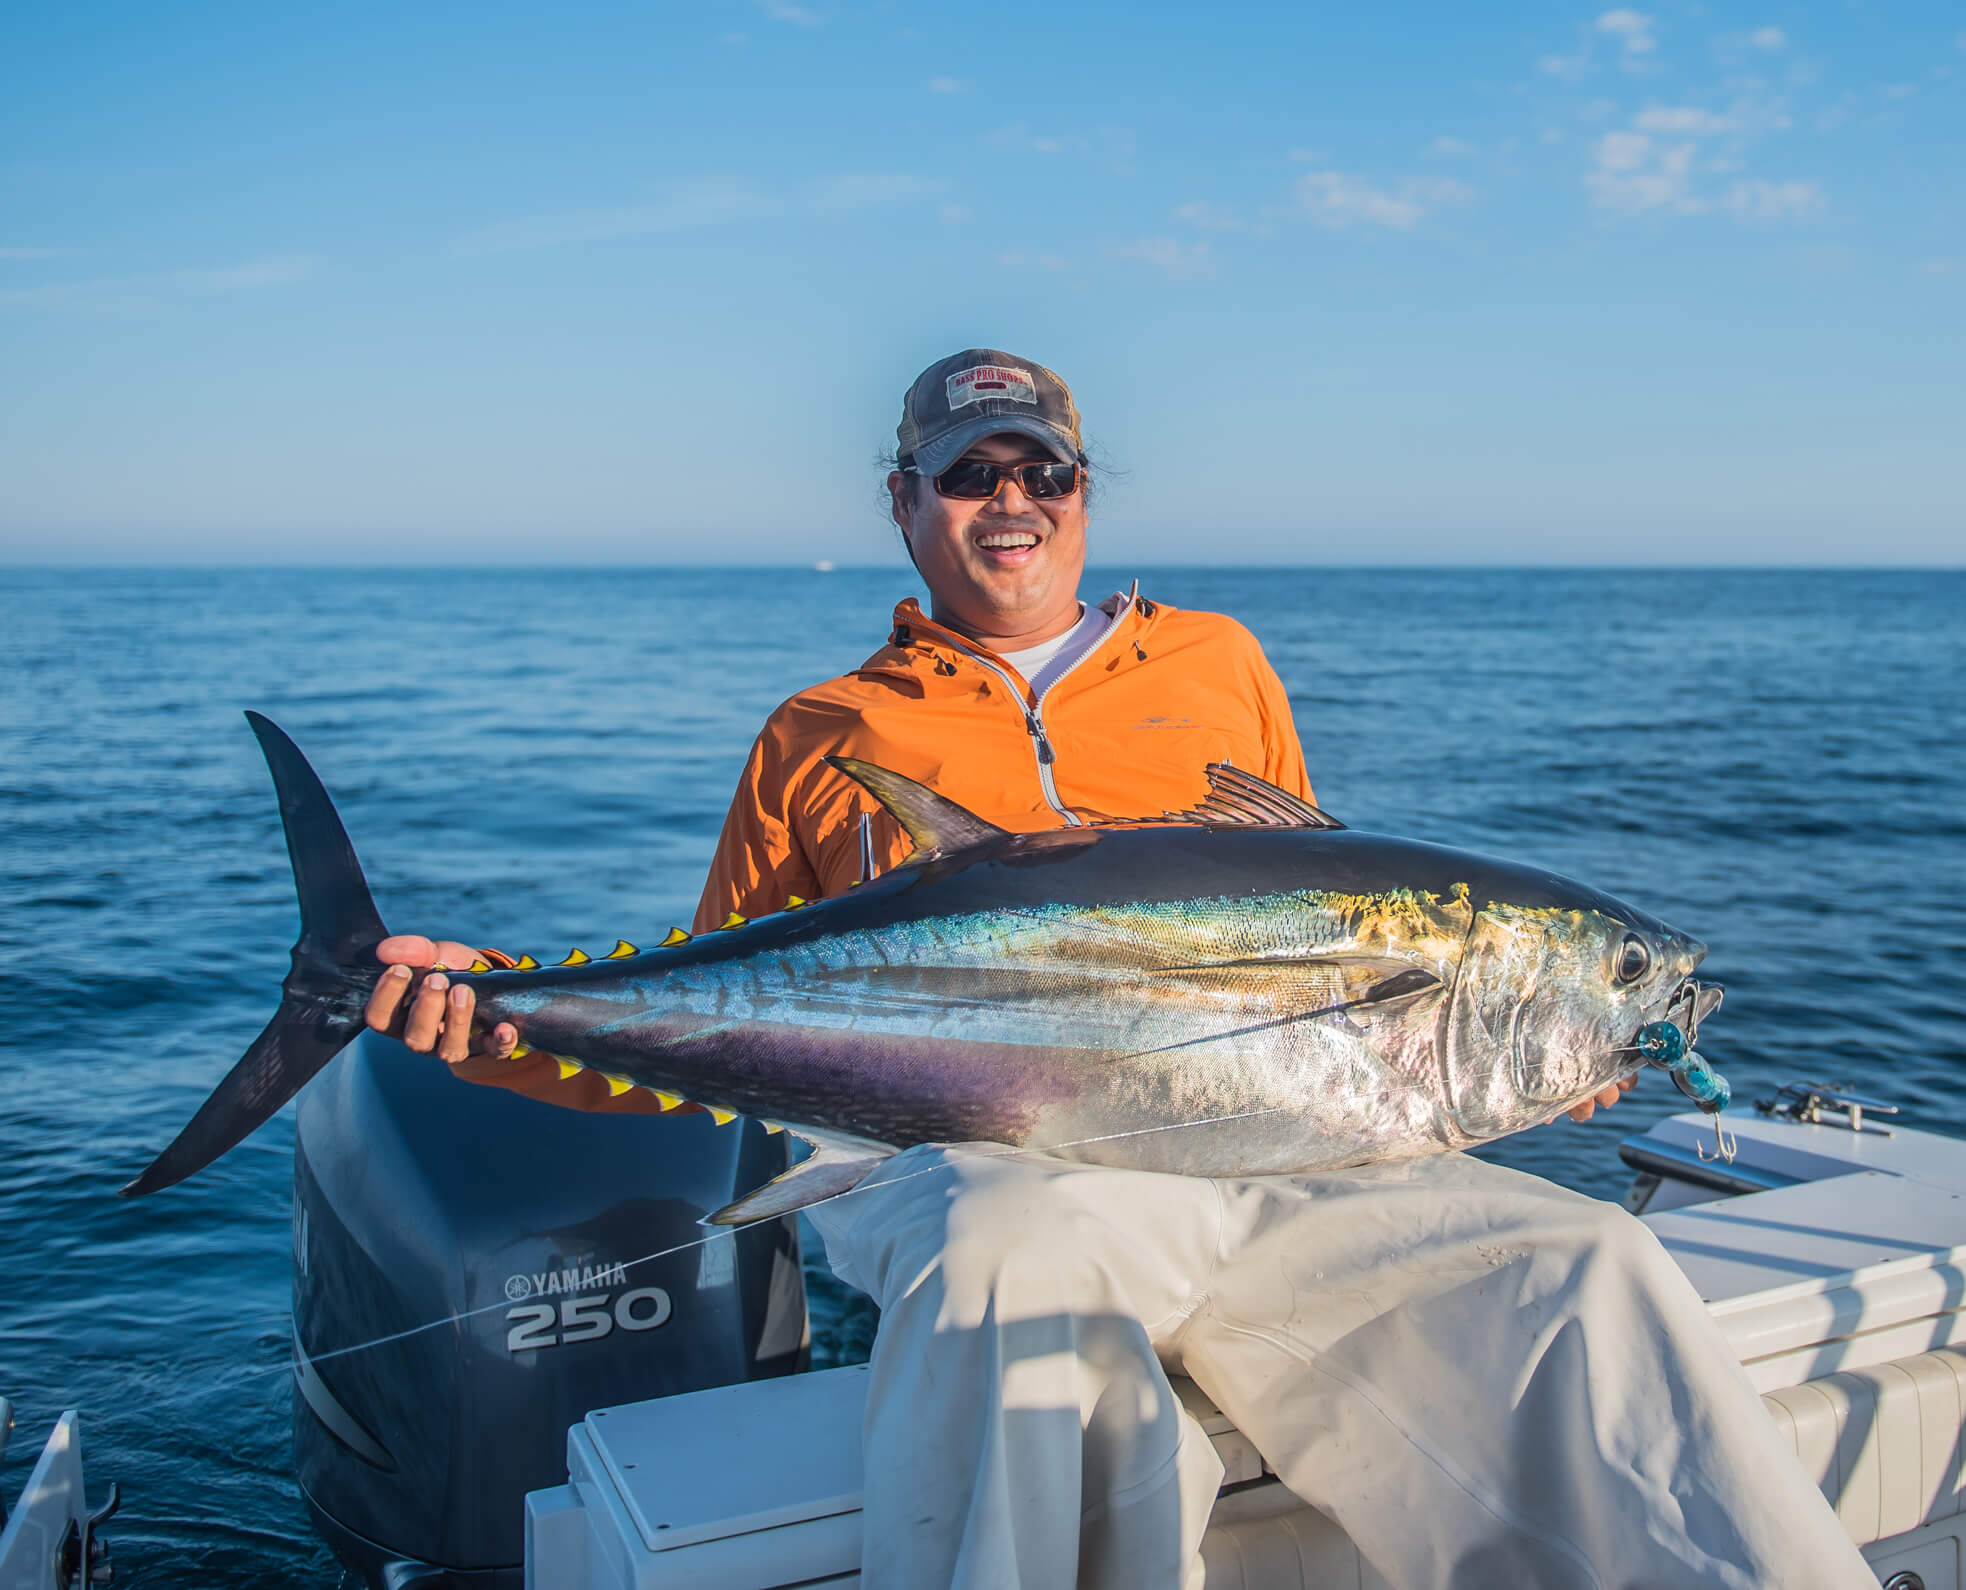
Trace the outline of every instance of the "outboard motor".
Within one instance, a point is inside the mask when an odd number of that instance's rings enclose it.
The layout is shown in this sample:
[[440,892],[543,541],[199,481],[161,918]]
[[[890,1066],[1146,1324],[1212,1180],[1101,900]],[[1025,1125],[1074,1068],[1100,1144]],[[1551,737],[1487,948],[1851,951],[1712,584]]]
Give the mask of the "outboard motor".
[[566,1110],[454,1078],[442,1061],[365,1033],[301,1096],[294,1153],[295,1472],[318,1529],[339,1558],[377,1590],[519,1590],[523,1582],[523,1495],[564,1481],[567,1428],[594,1408],[803,1369],[809,1352],[796,1220],[789,1217],[722,1234],[697,1220],[788,1168],[787,1139],[752,1121],[719,1127],[709,1114],[611,1116]]

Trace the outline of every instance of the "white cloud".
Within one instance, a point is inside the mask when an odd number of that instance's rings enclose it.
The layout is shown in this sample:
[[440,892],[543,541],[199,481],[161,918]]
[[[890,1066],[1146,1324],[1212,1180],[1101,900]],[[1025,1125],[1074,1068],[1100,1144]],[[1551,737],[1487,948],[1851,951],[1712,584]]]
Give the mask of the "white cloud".
[[1749,180],[1733,183],[1725,195],[1724,204],[1730,212],[1744,219],[1765,220],[1794,218],[1821,211],[1828,201],[1820,185],[1812,181],[1793,180],[1780,182]]
[[1957,274],[1961,266],[1961,261],[1955,257],[1934,257],[1921,262],[1921,270],[1927,274],[1947,276]]
[[1547,75],[1570,81],[1580,78],[1588,68],[1589,60],[1588,51],[1580,51],[1575,55],[1547,54],[1539,57],[1536,62],[1537,70]]
[[1443,177],[1406,178],[1389,190],[1375,187],[1362,177],[1334,170],[1306,172],[1294,185],[1299,208],[1314,223],[1333,231],[1361,225],[1408,231],[1434,206],[1466,203],[1474,197],[1474,190],[1465,184]]
[[1884,92],[1886,97],[1894,101],[1902,101],[1915,97],[1919,90],[1917,84],[1907,83],[1885,85]]
[[1633,214],[1662,209],[1683,214],[1707,208],[1692,194],[1692,170],[1696,147],[1693,143],[1667,145],[1646,134],[1633,131],[1619,131],[1603,134],[1592,146],[1592,168],[1586,175],[1586,186],[1597,206]]
[[991,144],[1002,150],[1053,157],[1064,155],[1096,158],[1124,162],[1133,156],[1135,145],[1133,133],[1125,128],[1103,128],[1090,135],[1050,133],[1033,133],[1026,123],[1017,123],[1000,129],[989,136]]
[[309,255],[269,256],[232,265],[190,268],[152,274],[46,283],[26,288],[0,289],[0,305],[126,314],[154,313],[173,300],[180,302],[188,295],[211,297],[287,284],[306,279],[314,273],[316,261]]
[[1202,230],[1230,232],[1239,232],[1247,229],[1238,212],[1232,207],[1201,201],[1195,201],[1177,206],[1172,213],[1174,217]]
[[1134,260],[1155,267],[1172,280],[1194,280],[1214,273],[1214,258],[1207,243],[1188,243],[1172,237],[1158,236],[1108,248],[1107,252],[1114,257]]
[[787,0],[758,0],[759,9],[770,19],[804,27],[817,27],[824,21],[816,12]]
[[973,211],[967,206],[949,203],[940,205],[938,212],[940,219],[947,225],[962,225],[973,219]]
[[314,263],[311,257],[299,255],[264,258],[231,266],[189,270],[176,273],[174,279],[186,286],[205,293],[224,293],[290,283],[305,279],[313,273]]
[[1655,17],[1628,8],[1619,8],[1607,11],[1598,16],[1594,24],[1596,30],[1617,40],[1627,55],[1648,55],[1656,50]]
[[1316,224],[1331,229],[1344,230],[1356,224],[1374,225],[1403,230],[1413,227],[1425,212],[1421,205],[1374,188],[1360,178],[1329,170],[1306,173],[1296,184],[1296,196],[1305,214]]
[[1785,49],[1789,41],[1783,29],[1777,26],[1763,26],[1752,31],[1748,36],[1748,42],[1756,48],[1766,51],[1775,52]]
[[719,35],[718,43],[731,47],[743,46],[748,40],[748,35],[742,32],[726,32]]
[[1650,107],[1634,117],[1632,125],[1639,131],[1699,137],[1738,131],[1739,123],[1732,118],[1697,107]]
[[930,79],[927,86],[930,92],[938,94],[956,94],[964,91],[964,84],[956,78],[944,76],[938,76]]
[[1429,147],[1429,153],[1448,158],[1466,158],[1475,156],[1478,152],[1476,146],[1464,140],[1450,136],[1442,136],[1435,139]]

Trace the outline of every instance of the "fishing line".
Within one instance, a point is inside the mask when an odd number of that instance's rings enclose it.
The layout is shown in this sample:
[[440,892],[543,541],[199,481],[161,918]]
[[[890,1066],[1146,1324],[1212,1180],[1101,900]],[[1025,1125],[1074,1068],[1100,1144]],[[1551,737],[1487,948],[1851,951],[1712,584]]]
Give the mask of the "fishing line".
[[[1298,1106],[1285,1104],[1219,1116],[1138,1128],[1033,1148],[1010,1147],[968,1156],[979,1160],[1051,1155],[1060,1150],[1193,1127],[1236,1122],[1288,1111]],[[306,1355],[310,1364],[318,1364],[386,1346],[488,1314],[509,1310],[513,1305],[511,1299],[504,1299],[357,1343]],[[784,1218],[780,1215],[764,1215],[620,1263],[623,1270],[703,1247],[763,1223]],[[916,1178],[949,1170],[949,1164],[937,1163],[876,1182],[868,1180],[816,1200],[794,1212],[803,1213],[872,1188],[898,1186]],[[203,1395],[260,1380],[296,1373],[292,1360],[280,1364],[236,1371],[230,1378],[199,1387],[195,1395]],[[190,1398],[195,1393],[185,1392],[182,1398],[161,1399],[167,1403]],[[281,1316],[291,1319],[290,1309]]]
[[[968,1156],[980,1160],[1055,1155],[1057,1151],[1197,1127],[1240,1122],[1292,1111],[1301,1105],[1290,1103],[1219,1115],[1128,1129],[1037,1147],[1005,1147]],[[310,1364],[318,1364],[379,1348],[513,1307],[511,1299],[504,1299],[357,1343],[306,1355]],[[676,1244],[620,1263],[623,1271],[698,1248],[783,1216],[763,1215],[709,1232],[702,1237]],[[802,1206],[796,1213],[805,1213],[872,1188],[899,1186],[913,1179],[949,1170],[947,1162],[915,1168],[904,1175],[875,1181],[871,1178]],[[200,1395],[297,1371],[291,1359],[281,1364],[239,1371],[228,1380],[199,1388]],[[1412,1094],[1430,1094],[1430,1090],[1411,1084],[1394,1084],[1386,1090]]]

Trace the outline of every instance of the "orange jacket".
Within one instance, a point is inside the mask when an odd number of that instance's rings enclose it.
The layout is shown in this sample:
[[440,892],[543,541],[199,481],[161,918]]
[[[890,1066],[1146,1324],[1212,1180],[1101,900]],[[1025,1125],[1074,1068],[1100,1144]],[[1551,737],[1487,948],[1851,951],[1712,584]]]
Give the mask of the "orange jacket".
[[[1138,598],[1136,594],[1108,599],[1113,621],[1096,647],[1032,702],[1027,684],[998,655],[926,618],[913,598],[898,604],[889,640],[855,671],[796,694],[773,712],[754,744],[733,798],[696,914],[695,931],[717,928],[732,911],[750,918],[782,909],[793,895],[814,900],[842,892],[862,876],[861,815],[871,816],[875,873],[899,863],[911,847],[903,831],[860,786],[823,762],[827,754],[846,755],[904,774],[1009,831],[1033,831],[1098,817],[1154,816],[1193,805],[1208,793],[1205,765],[1227,760],[1309,800],[1311,789],[1284,689],[1252,634],[1225,615],[1180,610]],[[612,1099],[603,1080],[590,1073],[561,1082],[552,1061],[530,1057],[513,1063],[466,1062],[460,1073],[573,1107],[653,1110],[655,1099],[639,1090]]]

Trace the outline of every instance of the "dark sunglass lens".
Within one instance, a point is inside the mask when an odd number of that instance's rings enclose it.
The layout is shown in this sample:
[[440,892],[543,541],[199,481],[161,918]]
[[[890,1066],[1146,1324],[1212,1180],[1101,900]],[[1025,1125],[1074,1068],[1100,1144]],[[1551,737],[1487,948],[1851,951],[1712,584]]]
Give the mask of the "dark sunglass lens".
[[1000,474],[996,465],[981,461],[962,459],[937,477],[935,483],[938,491],[944,496],[962,499],[987,499],[994,496],[998,488]]
[[1069,495],[1077,484],[1077,469],[1074,464],[1054,463],[1026,466],[1022,472],[1021,483],[1026,494],[1034,498],[1054,498]]

